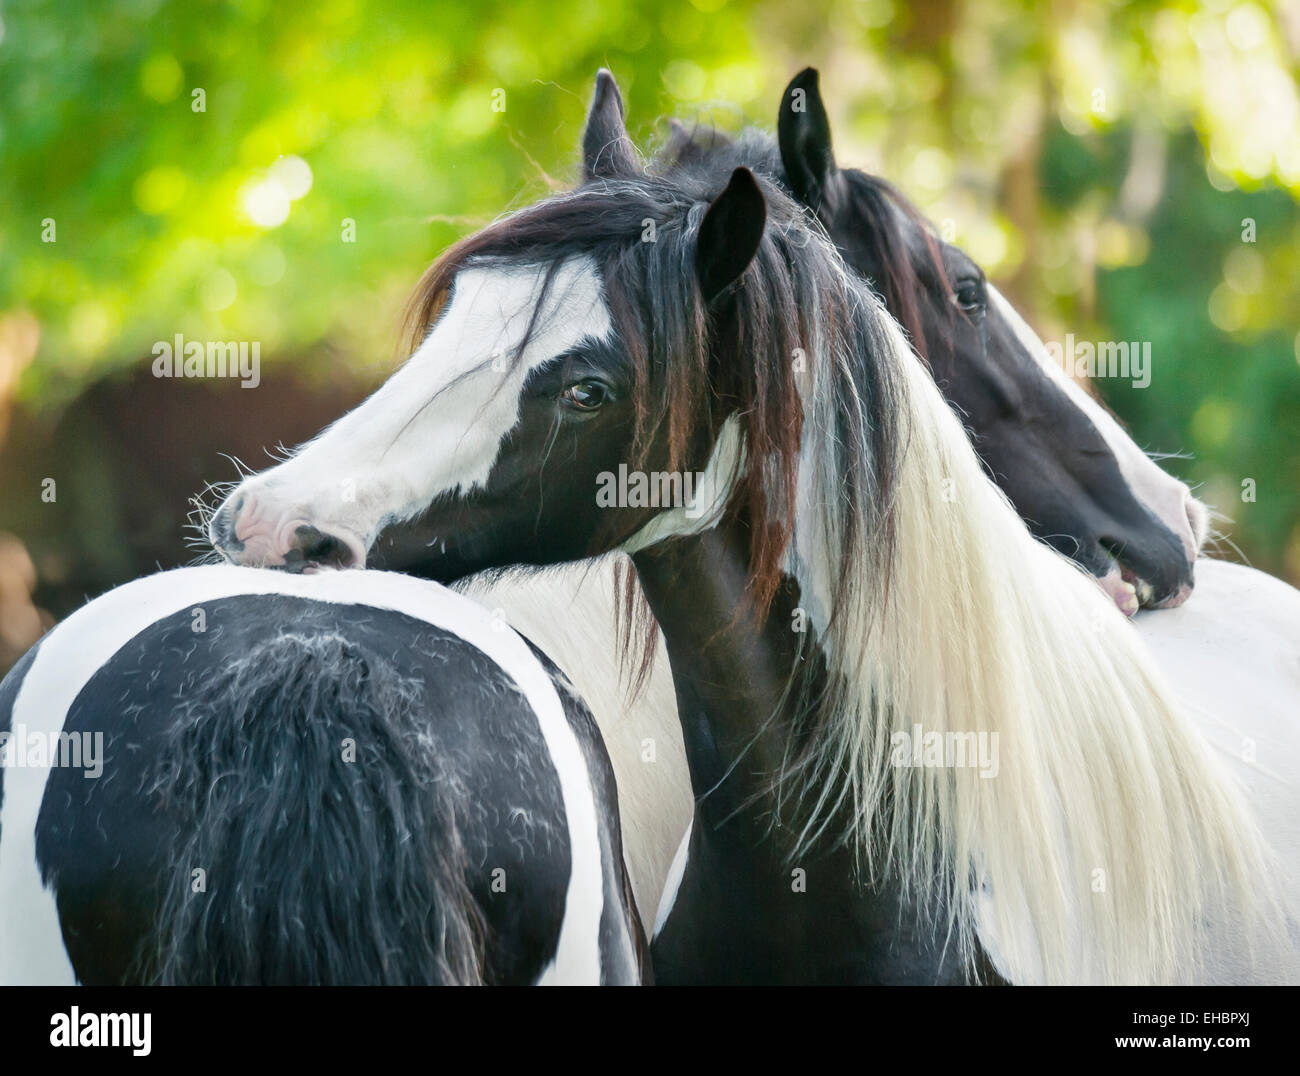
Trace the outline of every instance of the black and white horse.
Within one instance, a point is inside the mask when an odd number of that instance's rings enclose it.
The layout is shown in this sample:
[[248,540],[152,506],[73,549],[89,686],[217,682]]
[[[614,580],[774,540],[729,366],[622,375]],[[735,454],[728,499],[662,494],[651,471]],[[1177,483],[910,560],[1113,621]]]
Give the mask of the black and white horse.
[[[835,166],[815,72],[807,70],[795,78],[782,96],[781,143],[749,130],[736,141],[710,128],[675,126],[654,166],[671,168],[685,158],[692,167],[750,165],[790,186],[785,174],[800,175],[805,197],[823,209],[821,220],[850,266],[876,283],[879,297],[905,326],[986,466],[1034,531],[1099,574],[1099,582],[1125,613],[1156,602],[1156,589],[1132,571],[1141,554],[1121,563],[1100,557],[1098,534],[1126,534],[1160,576],[1183,578],[1188,550],[1198,549],[1205,536],[1207,512],[1182,484],[1156,467],[1106,411],[1061,373],[1038,338],[961,250],[943,242],[898,192],[882,180]],[[1258,571],[1216,560],[1197,560],[1197,600],[1185,605],[1186,583],[1159,604],[1164,613],[1141,612],[1133,622],[1202,733],[1250,792],[1262,824],[1283,861],[1293,865],[1292,890],[1300,886],[1300,840],[1294,784],[1286,776],[1300,771],[1300,592]],[[691,809],[684,759],[671,732],[677,721],[664,702],[672,693],[670,674],[660,659],[645,679],[645,691],[622,714],[610,703],[595,707],[619,780],[629,862],[638,893],[660,891],[676,844],[666,835],[685,832]],[[552,589],[548,604],[572,609],[576,620],[607,620],[614,601],[607,567],[574,578],[571,597],[557,591],[557,581],[475,581],[470,588],[480,599],[506,608],[514,622],[544,633],[538,591]],[[623,144],[621,105],[613,80],[599,81],[585,140],[593,147]],[[1296,978],[1300,970],[1256,965],[1220,965],[1214,974],[1223,980]],[[582,656],[560,662],[589,672],[619,663],[620,653],[611,645],[604,663],[591,660],[599,645],[593,638]],[[640,745],[649,740],[661,746],[657,766],[645,766]],[[827,214],[816,192],[834,187],[838,213]],[[599,677],[588,674],[583,687],[591,698],[602,694]],[[1125,516],[1137,524],[1126,528],[1115,521]],[[804,111],[792,109],[798,89]],[[1134,496],[1144,511],[1132,512]]]
[[988,473],[1006,493],[1032,532],[1092,573],[1124,612],[1181,605],[1192,592],[1194,562],[1207,536],[1209,513],[1185,485],[1155,465],[1103,407],[1064,373],[1023,320],[965,252],[944,238],[888,180],[836,164],[829,124],[815,68],[801,71],[784,90],[778,115],[778,139],[751,128],[733,140],[718,130],[676,124],[657,162],[661,168],[683,161],[728,172],[743,165],[775,178],[817,217],[849,266],[866,279],[904,330],[947,400],[961,418]]
[[[722,186],[711,167],[648,178],[623,134],[589,126],[587,183],[501,220],[448,252],[422,282],[423,340],[409,362],[374,396],[284,463],[237,486],[212,520],[212,538],[231,560],[256,564],[361,564],[369,556],[442,580],[508,564],[548,565],[619,549],[629,552],[668,646],[695,800],[695,820],[655,949],[656,971],[669,981],[964,981],[1001,974],[1014,981],[1155,981],[1198,976],[1201,958],[1251,939],[1223,937],[1223,923],[1246,923],[1275,943],[1268,849],[1240,795],[1175,704],[1130,626],[1086,576],[1034,539],[988,479],[956,419],[884,310],[785,194],[742,168]],[[698,479],[688,504],[602,497],[613,474]],[[947,762],[943,751],[977,746],[1000,755],[993,768]]]
[[[1149,516],[1129,533],[1156,554],[1157,569],[1181,574],[1185,551],[1204,540],[1206,512],[1184,485],[1157,468],[1104,410],[1066,378],[1033,333],[960,250],[942,243],[899,194],[882,181],[852,172],[844,185],[863,189],[855,213],[841,214],[831,237],[858,272],[877,277],[882,301],[906,323],[989,470],[1032,525],[1047,512],[1074,538],[1070,551],[1096,551],[1100,522],[1124,513],[1136,495]],[[1290,891],[1300,887],[1300,802],[1287,775],[1300,772],[1300,592],[1260,572],[1203,558],[1196,563],[1197,600],[1159,613],[1140,612],[1133,623],[1208,744],[1249,791],[1253,808],[1280,859],[1291,866]],[[612,630],[592,631],[579,641],[553,629],[557,608],[572,625],[610,625],[615,604],[613,566],[604,562],[570,574],[473,580],[467,589],[538,639],[581,683],[601,726],[618,777],[628,863],[644,916],[654,916],[649,894],[659,894],[692,813],[689,781],[677,724],[672,678],[662,654],[646,676],[642,693],[627,701],[610,673],[625,657]],[[695,167],[748,163],[786,182],[774,142],[750,131],[737,144],[710,129],[676,126],[657,168],[690,158]],[[633,160],[622,127],[621,102],[612,79],[600,77],[587,128],[588,176],[600,167],[597,156],[611,146]],[[1300,970],[1293,960],[1218,959],[1206,974],[1213,981],[1295,981]],[[805,171],[831,161],[824,116],[806,137],[795,137],[801,128],[782,123],[782,154],[807,156]],[[1106,560],[1099,581],[1126,614],[1136,606],[1132,571]],[[943,315],[962,301],[954,280],[981,284],[964,304],[994,331],[972,332],[967,320]],[[804,71],[782,96],[786,108],[796,87],[806,90],[814,117],[822,113],[814,71]],[[1138,583],[1144,601],[1152,602],[1154,588]],[[1161,536],[1176,533],[1176,546]]]
[[47,635],[0,683],[0,982],[237,984],[634,983],[643,980],[644,942],[623,865],[613,775],[589,712],[554,666],[482,607],[435,584],[377,572],[296,575],[215,565],[161,573],[118,588],[84,607]]

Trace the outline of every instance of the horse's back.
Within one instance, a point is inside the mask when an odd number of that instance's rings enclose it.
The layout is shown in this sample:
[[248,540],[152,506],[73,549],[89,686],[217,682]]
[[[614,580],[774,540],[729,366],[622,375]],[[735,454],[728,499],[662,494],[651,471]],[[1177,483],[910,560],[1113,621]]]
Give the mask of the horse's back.
[[[102,738],[101,778],[55,766],[13,768],[0,810],[0,978],[10,983],[70,979],[118,982],[142,971],[127,959],[147,944],[161,907],[182,915],[194,905],[177,887],[196,879],[196,898],[211,905],[197,925],[237,921],[238,907],[225,903],[239,854],[272,874],[257,890],[265,902],[294,904],[336,923],[348,899],[375,930],[411,939],[411,958],[367,952],[360,934],[339,945],[282,935],[261,939],[284,958],[252,967],[234,962],[203,974],[261,981],[636,981],[637,940],[620,860],[614,792],[591,716],[526,644],[474,603],[430,584],[368,572],[311,578],[215,567],[167,573],[121,587],[69,617],[4,683],[0,721],[29,737]],[[467,905],[466,917],[382,922],[405,900]],[[433,929],[481,952],[455,967],[432,968],[435,945],[414,943]],[[256,829],[258,810],[292,816]],[[212,946],[238,949],[249,938],[222,938],[217,930]],[[204,844],[200,814],[224,831]],[[436,870],[420,860],[421,843],[439,861]]]
[[[1203,559],[1197,563],[1195,591],[1189,601],[1178,608],[1138,613],[1133,624],[1167,684],[1220,763],[1241,786],[1279,867],[1278,894],[1284,902],[1300,892],[1300,789],[1294,777],[1300,769],[1300,592],[1265,573],[1230,563]],[[1199,980],[1212,984],[1300,982],[1300,933],[1293,908],[1290,917],[1291,938],[1251,940],[1232,911],[1215,914],[1214,944],[1208,948]],[[1012,980],[1030,984],[1041,980],[1041,968],[1001,968]],[[1002,942],[987,923],[980,931],[985,945],[997,952]]]
[[[1300,891],[1300,727],[1300,591],[1262,572],[1226,562],[1203,559],[1197,563],[1196,588],[1189,602],[1176,609],[1138,614],[1136,626],[1171,686],[1215,754],[1241,784],[1280,867],[1280,897],[1294,902]],[[1266,946],[1267,952],[1254,952],[1226,925],[1227,942],[1213,954],[1206,969],[1212,982],[1300,982],[1300,924],[1292,904],[1290,945]]]

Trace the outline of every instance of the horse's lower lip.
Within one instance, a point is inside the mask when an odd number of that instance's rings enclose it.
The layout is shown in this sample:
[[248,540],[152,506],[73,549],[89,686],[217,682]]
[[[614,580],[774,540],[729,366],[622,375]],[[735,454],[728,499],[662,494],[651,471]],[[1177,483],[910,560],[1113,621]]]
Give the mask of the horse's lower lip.
[[1134,572],[1112,555],[1109,568],[1105,574],[1097,577],[1098,585],[1113,601],[1118,609],[1126,616],[1131,617],[1136,614],[1142,603],[1140,599],[1140,590],[1144,585]]

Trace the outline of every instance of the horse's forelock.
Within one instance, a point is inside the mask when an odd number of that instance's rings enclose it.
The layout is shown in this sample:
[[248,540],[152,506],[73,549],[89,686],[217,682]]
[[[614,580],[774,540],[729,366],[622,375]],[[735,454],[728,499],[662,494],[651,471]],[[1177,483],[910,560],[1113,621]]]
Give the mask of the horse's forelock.
[[[927,259],[941,289],[946,293],[950,285],[940,246],[930,221],[905,195],[885,179],[853,169],[847,188],[861,215],[866,218],[881,247],[881,278],[873,282],[888,308],[905,330],[915,351],[927,364],[933,361],[918,297],[924,289],[911,256],[909,238],[904,231],[904,222],[912,224],[920,238]],[[937,327],[940,346],[950,350],[952,338],[952,308],[947,304],[940,304],[944,320]]]
[[[586,254],[602,259],[602,252],[624,241],[631,243],[641,232],[647,217],[658,222],[670,208],[646,183],[599,181],[574,191],[547,199],[500,218],[483,229],[455,243],[426,269],[409,299],[404,320],[405,340],[409,354],[419,345],[444,306],[458,272],[471,263],[529,264],[544,267],[553,275],[555,266],[569,258]],[[540,307],[545,301],[545,289],[537,301]]]

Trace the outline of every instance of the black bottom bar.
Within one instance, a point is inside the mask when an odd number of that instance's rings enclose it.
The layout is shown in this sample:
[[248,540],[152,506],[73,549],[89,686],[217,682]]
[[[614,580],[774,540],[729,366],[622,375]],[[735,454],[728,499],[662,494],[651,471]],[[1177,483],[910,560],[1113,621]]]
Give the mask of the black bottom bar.
[[[1225,1053],[1256,1059],[1295,1055],[1297,991],[1293,988],[1047,989],[947,989],[603,991],[304,989],[8,989],[0,990],[7,1072],[24,1072],[14,1061],[58,1061],[93,1064],[110,1053],[139,1064],[265,1060],[363,1062],[389,1067],[402,1055],[447,1060],[456,1055],[477,1069],[476,1056],[491,1069],[517,1051],[529,1067],[570,1059],[586,1066],[658,1058],[669,1069],[702,1053],[738,1059],[757,1049],[769,1068],[783,1055],[806,1062],[830,1054],[846,1063],[856,1056],[863,1065],[899,1064],[899,1052],[925,1065],[938,1058],[1033,1059],[1164,1055],[1182,1060],[1197,1054],[1226,1062]],[[115,1039],[128,1045],[88,1045]]]

